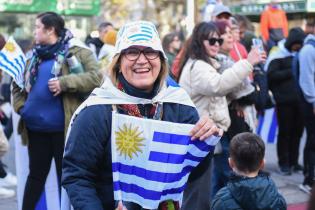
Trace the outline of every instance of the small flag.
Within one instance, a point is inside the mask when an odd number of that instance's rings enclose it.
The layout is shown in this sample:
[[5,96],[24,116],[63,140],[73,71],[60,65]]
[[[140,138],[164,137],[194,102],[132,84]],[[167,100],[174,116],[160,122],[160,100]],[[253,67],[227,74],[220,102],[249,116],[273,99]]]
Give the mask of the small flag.
[[212,137],[204,141],[195,140],[191,142],[191,137],[187,134],[195,125],[181,124],[140,118],[119,114],[113,112],[112,125],[112,166],[113,176],[114,196],[115,200],[119,200],[136,203],[147,209],[157,209],[160,202],[167,200],[181,201],[188,177],[193,168],[197,166],[209,152],[213,151],[215,146],[220,138],[218,137]]
[[264,143],[273,144],[277,144],[278,126],[276,114],[276,110],[273,108],[270,109],[266,109],[263,115],[259,115],[257,131],[256,130],[257,135],[261,136],[261,138],[266,142]]
[[21,49],[12,36],[8,39],[8,40],[3,48],[0,52],[0,69],[4,71],[11,76],[19,87],[23,88],[24,86],[24,73],[26,62],[26,58],[24,54]]

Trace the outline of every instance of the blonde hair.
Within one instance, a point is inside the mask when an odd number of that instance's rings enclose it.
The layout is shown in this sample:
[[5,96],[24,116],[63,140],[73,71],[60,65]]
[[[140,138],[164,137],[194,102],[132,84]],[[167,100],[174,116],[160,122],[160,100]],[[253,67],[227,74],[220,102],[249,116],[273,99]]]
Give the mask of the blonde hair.
[[[111,80],[114,85],[117,86],[118,82],[118,74],[120,70],[120,66],[121,54],[116,54],[113,58],[111,63],[110,63],[106,72],[108,76]],[[161,89],[165,81],[168,74],[168,65],[166,59],[160,54],[159,58],[161,61],[161,69],[157,79],[159,82],[159,90]]]

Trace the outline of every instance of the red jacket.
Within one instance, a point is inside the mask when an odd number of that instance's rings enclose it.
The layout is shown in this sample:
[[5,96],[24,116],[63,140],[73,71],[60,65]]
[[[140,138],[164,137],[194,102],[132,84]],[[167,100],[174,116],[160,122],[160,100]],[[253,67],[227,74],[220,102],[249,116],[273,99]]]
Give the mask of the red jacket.
[[230,52],[230,57],[236,62],[241,59],[243,59],[247,58],[247,54],[248,54],[246,49],[241,43],[237,42],[236,41],[233,45],[233,47],[231,51]]

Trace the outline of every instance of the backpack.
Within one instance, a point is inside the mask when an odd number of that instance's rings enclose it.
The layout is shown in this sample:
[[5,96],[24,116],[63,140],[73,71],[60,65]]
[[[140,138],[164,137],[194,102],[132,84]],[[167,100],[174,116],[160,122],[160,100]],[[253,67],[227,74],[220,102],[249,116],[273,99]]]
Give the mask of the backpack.
[[[300,69],[299,62],[299,52],[297,52],[292,61],[292,72],[296,85],[297,88],[300,95],[301,96],[303,97],[303,93],[301,88],[299,84]],[[304,46],[308,44],[314,47],[315,47],[315,40],[308,40],[304,45]]]

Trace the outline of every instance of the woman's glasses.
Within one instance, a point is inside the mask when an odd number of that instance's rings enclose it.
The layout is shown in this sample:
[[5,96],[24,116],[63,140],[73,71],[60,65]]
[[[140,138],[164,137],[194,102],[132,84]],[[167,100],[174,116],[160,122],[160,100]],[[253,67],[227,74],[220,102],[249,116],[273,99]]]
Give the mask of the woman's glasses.
[[125,50],[124,49],[123,53],[125,56],[129,61],[133,61],[137,60],[140,56],[141,52],[148,60],[153,60],[157,58],[160,54],[160,52],[152,49],[153,48],[145,48],[141,50],[142,49],[134,48],[129,48]]
[[217,41],[220,46],[222,45],[224,40],[221,38],[212,38],[214,37],[208,39],[209,43],[211,46],[215,45],[215,44]]

